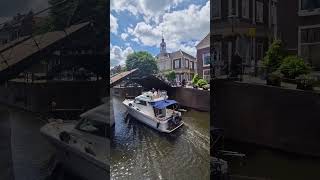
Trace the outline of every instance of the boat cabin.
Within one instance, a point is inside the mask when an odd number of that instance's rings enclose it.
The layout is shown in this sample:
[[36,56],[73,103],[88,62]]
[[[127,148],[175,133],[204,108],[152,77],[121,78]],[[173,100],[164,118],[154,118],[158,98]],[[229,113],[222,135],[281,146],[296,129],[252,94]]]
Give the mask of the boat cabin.
[[108,110],[107,104],[103,104],[80,115],[81,119],[78,124],[77,123],[76,129],[81,131],[87,133],[104,138],[109,137],[109,129],[110,125],[107,122],[108,117],[107,119],[108,114],[107,110]]
[[167,97],[166,93],[158,94],[150,92],[147,92],[135,98],[134,103],[135,104],[140,108],[136,109],[139,111],[143,110],[146,114],[152,115],[158,119],[161,120],[165,120],[173,115],[175,115],[175,113],[174,109],[168,109],[169,106],[173,106],[178,104],[176,101],[172,100],[168,100]]

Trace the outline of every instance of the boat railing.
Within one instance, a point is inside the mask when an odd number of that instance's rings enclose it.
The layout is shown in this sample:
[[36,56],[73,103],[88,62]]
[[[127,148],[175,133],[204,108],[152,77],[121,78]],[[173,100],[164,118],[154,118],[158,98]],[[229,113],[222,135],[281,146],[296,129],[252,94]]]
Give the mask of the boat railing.
[[163,90],[160,91],[156,91],[156,93],[152,93],[152,91],[146,91],[141,93],[144,94],[148,94],[152,96],[148,96],[152,98],[150,99],[155,99],[163,97],[166,98],[167,96],[167,91]]

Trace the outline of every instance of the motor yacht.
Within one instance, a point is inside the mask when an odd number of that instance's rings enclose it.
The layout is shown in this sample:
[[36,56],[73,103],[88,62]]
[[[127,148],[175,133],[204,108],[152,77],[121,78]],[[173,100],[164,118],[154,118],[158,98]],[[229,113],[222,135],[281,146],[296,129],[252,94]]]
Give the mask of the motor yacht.
[[178,108],[179,108],[178,103],[174,100],[169,100],[166,91],[147,91],[149,92],[144,92],[140,95],[132,99],[124,99],[123,104],[128,108],[128,113],[136,119],[149,126],[161,132],[170,133],[174,131],[183,125],[182,117],[181,113]]
[[90,180],[104,180],[109,179],[109,162],[110,156],[109,152],[110,148],[109,145],[110,141],[109,128],[110,128],[108,119],[109,107],[107,103],[105,103],[80,115],[80,121],[75,121],[59,120],[55,119],[41,128],[40,131],[57,149],[57,157],[59,164],[62,164],[63,168],[82,178]]

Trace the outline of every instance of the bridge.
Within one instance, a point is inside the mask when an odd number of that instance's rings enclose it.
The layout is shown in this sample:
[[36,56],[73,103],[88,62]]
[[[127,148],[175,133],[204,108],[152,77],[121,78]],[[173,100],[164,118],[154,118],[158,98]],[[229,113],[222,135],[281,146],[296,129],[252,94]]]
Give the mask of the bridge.
[[172,86],[171,86],[163,80],[162,80],[155,75],[146,75],[140,72],[142,71],[138,69],[134,69],[132,70],[123,72],[115,75],[111,77],[110,82],[110,87],[114,87],[115,85],[119,84],[124,81],[128,81],[136,83],[147,89],[152,89],[152,88],[170,91],[173,89]]
[[[18,35],[3,42],[7,44],[0,44],[0,102],[2,103],[37,112],[50,110],[48,105],[53,99],[58,104],[57,109],[63,109],[90,108],[101,102],[100,99],[106,95],[107,59],[107,47],[105,43],[107,40],[107,34],[102,26],[101,19],[94,18],[94,15],[90,14],[81,16],[75,16],[74,13],[79,12],[85,8],[84,3],[80,6],[75,6],[74,12],[67,16],[63,13],[70,10],[70,6],[63,6],[69,1],[64,1],[44,10],[34,13],[34,15],[38,15],[42,13],[46,13],[46,17],[52,15],[46,11],[54,6],[65,7],[55,16],[60,16],[56,21],[68,19],[68,22],[62,24],[58,27],[46,29],[42,25],[47,23],[42,23],[32,26],[31,30]],[[20,27],[23,21],[28,21],[25,18],[0,24],[0,30],[8,34],[15,32],[15,27]],[[38,18],[43,16],[38,17],[34,16],[31,18]]]

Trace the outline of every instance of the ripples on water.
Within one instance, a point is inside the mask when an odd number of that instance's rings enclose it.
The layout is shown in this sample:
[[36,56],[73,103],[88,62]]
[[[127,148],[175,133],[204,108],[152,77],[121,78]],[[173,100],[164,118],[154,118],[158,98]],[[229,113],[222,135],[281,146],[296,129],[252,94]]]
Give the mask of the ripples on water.
[[184,179],[209,179],[210,175],[209,170],[209,145],[210,141],[209,134],[209,114],[195,111],[187,112],[184,116],[185,125],[172,134],[166,134],[158,132],[137,121],[132,117],[124,118],[126,111],[121,99],[113,97],[113,105],[116,124],[112,133],[111,151],[112,155],[111,160],[111,179]]

